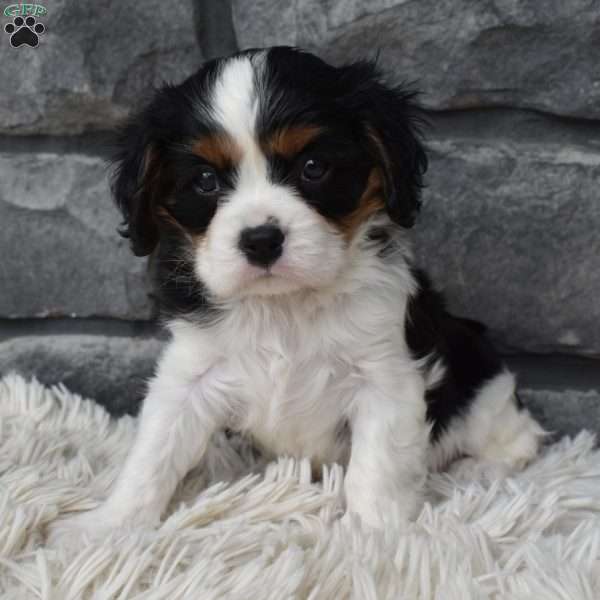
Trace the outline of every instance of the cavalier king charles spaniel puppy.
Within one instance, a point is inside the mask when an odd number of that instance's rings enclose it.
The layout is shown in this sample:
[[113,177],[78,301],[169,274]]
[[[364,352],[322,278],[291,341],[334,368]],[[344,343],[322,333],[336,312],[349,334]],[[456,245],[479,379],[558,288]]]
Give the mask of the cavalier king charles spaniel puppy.
[[477,322],[448,314],[442,298],[413,260],[406,231],[415,221],[427,158],[419,133],[420,117],[411,92],[385,83],[373,62],[359,62],[336,68],[307,52],[287,47],[249,50],[209,62],[182,84],[164,87],[122,128],[113,191],[124,218],[124,231],[136,256],[154,255],[156,291],[170,338],[148,387],[135,443],[108,499],[98,508],[55,525],[91,535],[133,524],[157,524],[179,481],[200,460],[215,430],[226,428],[245,434],[267,454],[310,458],[315,469],[331,461],[345,465],[345,509],[369,526],[381,527],[392,511],[405,523],[419,514],[427,473],[460,456],[508,470],[520,468],[536,455],[543,431],[517,399],[514,381]]

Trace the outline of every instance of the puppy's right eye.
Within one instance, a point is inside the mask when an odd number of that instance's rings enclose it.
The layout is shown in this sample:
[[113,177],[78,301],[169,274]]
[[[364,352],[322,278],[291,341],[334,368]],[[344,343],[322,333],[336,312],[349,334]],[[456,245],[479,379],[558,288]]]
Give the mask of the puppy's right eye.
[[204,166],[195,181],[195,188],[201,193],[207,194],[217,192],[219,189],[219,181],[215,171],[212,167]]

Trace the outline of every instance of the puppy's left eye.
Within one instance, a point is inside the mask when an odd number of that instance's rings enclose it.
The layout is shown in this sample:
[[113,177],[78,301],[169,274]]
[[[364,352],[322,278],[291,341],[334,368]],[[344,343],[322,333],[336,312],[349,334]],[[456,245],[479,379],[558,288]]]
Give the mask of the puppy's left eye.
[[325,161],[317,159],[311,158],[305,162],[302,172],[302,178],[310,182],[316,182],[324,178],[329,170],[329,165]]
[[195,187],[202,193],[213,193],[219,190],[219,183],[217,175],[214,169],[210,167],[203,167],[200,173],[197,178]]

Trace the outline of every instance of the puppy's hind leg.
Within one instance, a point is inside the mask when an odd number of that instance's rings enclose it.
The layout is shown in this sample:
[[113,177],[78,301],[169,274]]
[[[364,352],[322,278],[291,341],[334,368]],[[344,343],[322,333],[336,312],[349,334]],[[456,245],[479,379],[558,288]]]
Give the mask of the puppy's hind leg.
[[503,371],[484,384],[477,393],[464,424],[464,437],[462,441],[463,454],[469,457],[454,468],[455,474],[471,466],[482,473],[487,479],[494,479],[500,476],[505,476],[522,469],[537,455],[542,439],[546,433],[525,408],[521,406],[516,394],[514,376],[507,371]]

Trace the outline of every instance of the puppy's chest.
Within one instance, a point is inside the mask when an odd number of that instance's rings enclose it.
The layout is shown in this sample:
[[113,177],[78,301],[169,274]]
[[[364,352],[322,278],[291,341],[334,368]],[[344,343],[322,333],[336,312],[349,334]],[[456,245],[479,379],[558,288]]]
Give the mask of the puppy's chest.
[[276,328],[255,338],[250,348],[232,357],[232,367],[237,379],[237,389],[244,408],[244,415],[239,428],[250,433],[257,443],[265,449],[277,455],[310,456],[318,462],[343,460],[347,442],[346,413],[360,379],[356,371],[351,354],[340,350],[337,341],[305,332]]

